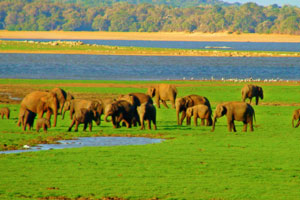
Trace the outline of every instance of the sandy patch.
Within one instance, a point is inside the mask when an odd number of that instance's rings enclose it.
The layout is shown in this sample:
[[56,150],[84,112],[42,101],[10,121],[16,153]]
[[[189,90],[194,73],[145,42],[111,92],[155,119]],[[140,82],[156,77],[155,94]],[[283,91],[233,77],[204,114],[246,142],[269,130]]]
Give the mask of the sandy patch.
[[155,32],[151,33],[137,32],[75,32],[53,31],[46,31],[42,32],[38,31],[0,31],[0,40],[5,38],[10,39],[52,39],[63,40],[67,39],[78,40],[88,39],[93,40],[143,40],[166,41],[215,41],[238,42],[300,42],[300,35],[273,34],[238,34],[216,33],[203,33],[195,32],[197,33],[175,32]]

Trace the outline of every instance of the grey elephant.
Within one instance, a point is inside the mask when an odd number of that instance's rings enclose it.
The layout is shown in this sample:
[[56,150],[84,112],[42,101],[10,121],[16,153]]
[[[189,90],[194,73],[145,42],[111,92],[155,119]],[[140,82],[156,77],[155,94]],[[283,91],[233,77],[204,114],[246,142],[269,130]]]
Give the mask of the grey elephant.
[[71,131],[72,128],[75,123],[75,130],[77,133],[79,124],[84,124],[83,132],[84,130],[85,132],[87,127],[89,124],[89,129],[91,133],[92,129],[92,120],[98,120],[94,118],[94,115],[92,110],[91,109],[81,108],[80,111],[76,111],[73,117],[73,119],[69,128],[68,131]]
[[144,121],[147,120],[148,124],[148,129],[151,129],[151,120],[155,131],[157,129],[156,122],[156,110],[154,105],[149,103],[142,103],[137,109],[139,116],[139,117],[141,121],[141,130],[145,129],[144,125]]
[[47,129],[51,127],[51,124],[49,119],[43,118],[38,118],[36,122],[36,130],[38,133],[40,129],[43,128],[44,132],[47,132]]
[[136,110],[132,104],[131,104],[127,101],[123,100],[119,100],[119,101],[114,102],[106,106],[105,111],[105,116],[104,120],[109,123],[108,118],[110,115],[111,117],[112,123],[114,128],[120,128],[120,122],[125,122],[127,128],[131,128],[131,126],[136,117]]
[[247,126],[249,123],[250,129],[250,131],[253,131],[253,118],[255,118],[255,113],[253,108],[250,104],[243,102],[226,102],[224,103],[218,104],[215,110],[214,116],[213,119],[212,131],[214,131],[217,118],[219,118],[225,115],[226,115],[227,119],[228,127],[228,131],[231,132],[233,131],[236,132],[235,123],[234,125],[234,120],[238,121],[242,121],[244,123],[243,130],[244,132],[247,131]]
[[200,118],[201,120],[201,125],[204,126],[206,120],[206,126],[211,126],[212,124],[212,119],[211,117],[212,111],[209,107],[205,105],[200,104],[192,107],[187,108],[186,113],[187,118],[192,118],[190,117],[194,116],[194,125],[197,126],[197,119]]
[[168,104],[167,106],[166,101],[171,101],[173,109],[174,107],[175,109],[175,102],[177,94],[177,89],[174,85],[166,84],[157,84],[159,85],[149,87],[146,93],[152,97],[156,96],[156,100],[155,101],[158,108],[160,108],[160,100],[166,108],[168,108]]
[[[182,123],[186,116],[186,112],[187,108],[195,106],[200,104],[205,105],[211,110],[211,108],[209,100],[205,97],[192,94],[194,95],[189,95],[182,98],[180,98],[176,99],[176,109],[177,121],[178,125],[182,125]],[[190,117],[187,117],[186,123],[188,124],[186,125],[190,125]],[[179,120],[179,116],[182,111],[182,113],[181,117]]]
[[10,109],[7,107],[4,107],[0,108],[0,113],[2,120],[4,117],[5,115],[8,120],[10,117]]
[[[293,127],[297,128],[300,124],[300,109],[295,109],[297,110],[294,110],[292,118],[292,127],[295,128]],[[295,119],[297,122],[296,127],[294,124]]]
[[259,98],[262,99],[264,98],[263,89],[260,87],[255,85],[251,85],[251,84],[249,85],[245,85],[241,90],[242,97],[242,101],[245,102],[246,98],[249,98],[250,99],[250,103],[251,105],[252,98],[255,97],[256,99],[256,105],[258,105],[259,99]]
[[70,101],[70,100],[74,99],[73,95],[72,95],[64,90],[60,88],[53,88],[50,92],[54,93],[55,94],[56,94],[58,102],[58,113],[62,114],[62,110],[66,101]]
[[21,103],[19,115],[18,126],[22,125],[23,126],[23,130],[25,130],[24,121],[25,111],[28,110],[38,115],[38,118],[42,118],[45,111],[46,112],[46,118],[50,120],[52,114],[54,114],[54,121],[53,126],[55,127],[56,126],[58,107],[58,102],[56,94],[51,92],[35,91],[34,91],[25,96]]
[[79,99],[74,99],[70,101],[70,119],[73,120],[73,114],[77,112],[78,113],[80,113],[80,109],[83,108],[85,108],[92,111],[94,116],[93,118],[97,125],[100,125],[101,121],[101,115],[103,114],[104,110],[103,106],[99,101],[95,101]]

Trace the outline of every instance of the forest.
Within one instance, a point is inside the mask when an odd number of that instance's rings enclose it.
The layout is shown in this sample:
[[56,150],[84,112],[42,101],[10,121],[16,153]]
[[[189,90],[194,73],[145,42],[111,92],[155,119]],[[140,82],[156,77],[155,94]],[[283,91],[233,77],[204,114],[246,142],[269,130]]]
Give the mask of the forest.
[[193,32],[205,32],[212,33],[217,32],[240,33],[268,33],[291,34],[300,34],[300,8],[293,6],[287,6],[280,7],[276,4],[268,6],[260,6],[254,3],[238,4],[227,4],[221,1],[215,0],[177,0],[173,1],[163,0],[129,0],[125,1],[111,0],[106,0],[102,1],[98,0],[47,0],[43,1],[39,0],[0,0],[0,29],[5,30],[17,31],[21,30],[32,31],[48,31],[52,30],[75,31],[103,31],[126,32],[156,32],[161,31],[172,32],[176,31]]

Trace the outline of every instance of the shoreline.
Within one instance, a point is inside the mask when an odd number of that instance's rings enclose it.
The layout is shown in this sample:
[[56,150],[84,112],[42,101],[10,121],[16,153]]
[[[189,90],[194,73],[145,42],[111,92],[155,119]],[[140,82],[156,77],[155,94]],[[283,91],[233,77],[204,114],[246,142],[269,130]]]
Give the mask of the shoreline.
[[134,40],[157,41],[191,41],[205,42],[203,41],[212,42],[277,42],[296,43],[300,43],[300,35],[274,34],[244,34],[246,33],[240,34],[232,33],[234,34],[222,33],[204,33],[196,32],[192,33],[182,32],[150,32],[152,33],[144,32],[90,32],[80,31],[76,32],[60,31],[12,31],[0,30],[0,39],[49,39],[64,40],[68,39],[73,40]]

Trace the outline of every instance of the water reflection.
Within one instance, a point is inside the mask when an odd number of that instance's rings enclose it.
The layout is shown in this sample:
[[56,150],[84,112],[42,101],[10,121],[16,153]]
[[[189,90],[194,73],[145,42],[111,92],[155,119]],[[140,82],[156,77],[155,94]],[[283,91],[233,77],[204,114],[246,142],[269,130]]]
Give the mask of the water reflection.
[[75,148],[85,147],[102,146],[112,146],[133,145],[141,145],[159,143],[163,140],[161,139],[155,139],[140,137],[80,137],[76,140],[62,140],[57,142],[60,144],[41,144],[37,146],[33,147],[25,146],[26,150],[16,150],[4,151],[0,151],[0,154],[23,153],[24,152],[32,152],[44,150],[58,149]]

